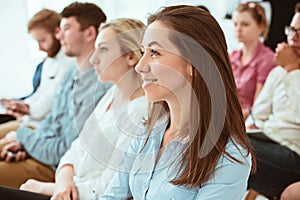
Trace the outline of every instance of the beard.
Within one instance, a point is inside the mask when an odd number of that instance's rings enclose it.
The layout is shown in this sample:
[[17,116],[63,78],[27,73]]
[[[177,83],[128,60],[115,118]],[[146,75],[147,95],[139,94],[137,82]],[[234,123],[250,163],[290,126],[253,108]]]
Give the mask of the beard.
[[47,50],[46,51],[46,52],[48,56],[48,57],[52,58],[56,56],[56,55],[60,49],[61,46],[59,40],[54,39],[53,42],[52,46]]

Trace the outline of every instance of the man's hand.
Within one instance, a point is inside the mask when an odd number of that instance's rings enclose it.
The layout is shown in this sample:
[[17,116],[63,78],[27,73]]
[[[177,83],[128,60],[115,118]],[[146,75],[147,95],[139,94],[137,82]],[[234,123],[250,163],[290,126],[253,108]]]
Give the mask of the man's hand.
[[22,101],[8,101],[7,103],[6,101],[5,107],[7,110],[7,114],[8,114],[12,115],[18,119],[19,119],[24,116],[24,115],[29,114],[30,106]]
[[5,107],[7,103],[11,101],[10,99],[4,98],[0,98],[0,102],[1,106]]
[[286,69],[287,72],[293,71],[294,70],[299,69],[298,58],[293,48],[286,43],[282,42],[277,45],[275,52],[275,56],[274,58],[276,63]]
[[20,161],[25,160],[28,156],[28,155],[24,149],[22,144],[19,143],[15,141],[9,143],[2,148],[1,157],[1,159],[5,160],[7,162]]
[[0,144],[4,144],[12,142],[15,142],[16,140],[16,131],[11,131],[5,135],[6,136],[1,139],[0,140]]
[[256,126],[253,124],[249,124],[251,125],[247,126],[247,129],[258,129],[260,128]]

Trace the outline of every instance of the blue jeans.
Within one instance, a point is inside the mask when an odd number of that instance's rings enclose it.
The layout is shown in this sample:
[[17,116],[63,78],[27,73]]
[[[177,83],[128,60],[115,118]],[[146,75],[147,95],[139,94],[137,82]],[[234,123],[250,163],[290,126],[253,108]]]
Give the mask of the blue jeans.
[[248,187],[253,189],[269,198],[274,199],[279,198],[281,193],[288,185],[292,183],[300,180],[300,156],[293,151],[277,143],[271,141],[267,141],[256,138],[250,137],[250,142],[253,147],[256,154],[257,162],[257,170],[256,174],[250,176],[248,183]]

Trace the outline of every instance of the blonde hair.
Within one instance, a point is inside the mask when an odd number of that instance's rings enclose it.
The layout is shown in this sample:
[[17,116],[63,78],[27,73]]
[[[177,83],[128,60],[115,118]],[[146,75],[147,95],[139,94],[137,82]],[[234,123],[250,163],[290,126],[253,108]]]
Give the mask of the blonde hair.
[[255,2],[246,2],[244,3],[239,4],[235,10],[235,11],[240,13],[242,12],[246,12],[250,13],[250,14],[254,20],[258,25],[262,25],[264,29],[261,35],[266,41],[269,30],[269,25],[266,18],[265,10],[259,3]]
[[99,32],[104,29],[110,27],[117,34],[122,34],[122,37],[117,37],[118,42],[120,45],[121,50],[122,54],[125,53],[132,52],[137,59],[138,60],[142,57],[141,50],[140,52],[141,43],[143,35],[143,30],[145,27],[144,23],[139,20],[135,19],[125,18],[120,18],[111,21],[107,23],[102,24],[99,29]]

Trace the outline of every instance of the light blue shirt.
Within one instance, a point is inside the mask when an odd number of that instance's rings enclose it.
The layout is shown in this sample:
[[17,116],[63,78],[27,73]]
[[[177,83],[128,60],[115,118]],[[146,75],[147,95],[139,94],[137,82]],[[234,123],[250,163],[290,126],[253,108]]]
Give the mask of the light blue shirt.
[[99,83],[93,67],[87,70],[78,76],[78,71],[76,66],[67,73],[61,83],[61,86],[56,95],[50,112],[35,130],[33,130],[25,126],[20,128],[16,132],[16,141],[22,144],[29,155],[40,162],[48,165],[55,169],[58,164],[60,159],[70,147],[72,142],[78,135],[85,121],[94,109],[98,102],[107,91],[111,85],[107,83]]
[[121,163],[119,171],[117,172],[104,193],[99,199],[101,200],[120,199],[125,199],[132,197],[136,200],[152,199],[159,200],[173,200],[177,199],[182,200],[196,199],[203,200],[234,200],[241,199],[246,192],[247,182],[251,168],[251,157],[246,150],[236,143],[229,141],[226,146],[226,150],[229,154],[244,163],[238,163],[225,155],[221,155],[216,167],[215,173],[210,180],[196,188],[187,188],[183,186],[173,185],[170,181],[176,177],[178,170],[181,152],[187,145],[187,141],[181,140],[174,140],[168,144],[156,165],[155,164],[156,156],[160,148],[164,133],[169,121],[165,119],[160,121],[158,125],[154,127],[147,143],[145,147],[140,151],[144,144],[146,136],[142,135],[133,141],[129,149]]

